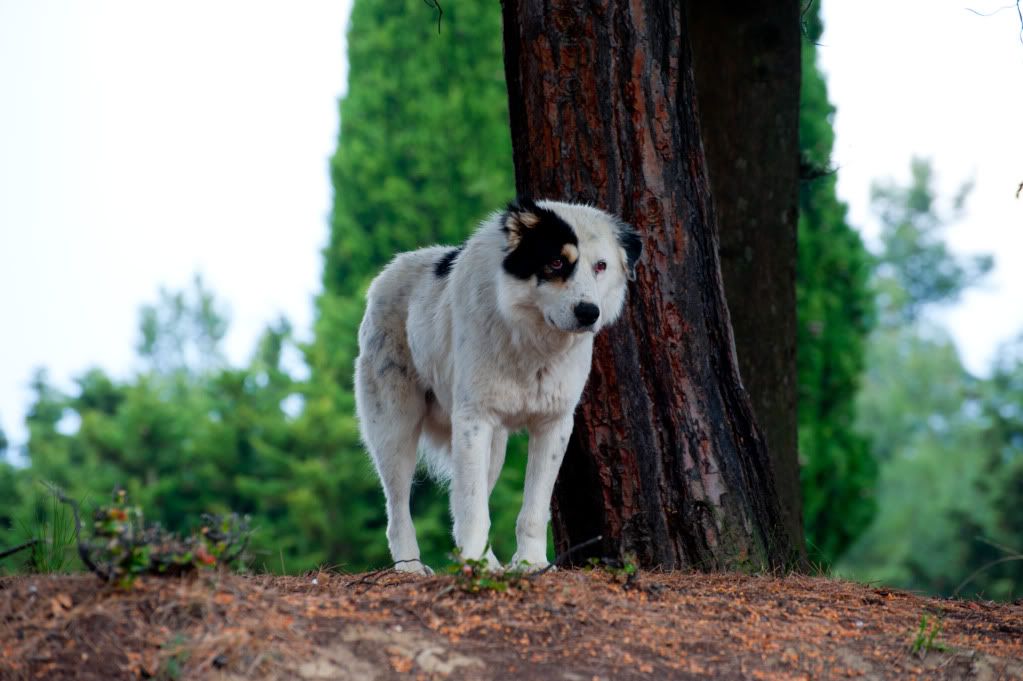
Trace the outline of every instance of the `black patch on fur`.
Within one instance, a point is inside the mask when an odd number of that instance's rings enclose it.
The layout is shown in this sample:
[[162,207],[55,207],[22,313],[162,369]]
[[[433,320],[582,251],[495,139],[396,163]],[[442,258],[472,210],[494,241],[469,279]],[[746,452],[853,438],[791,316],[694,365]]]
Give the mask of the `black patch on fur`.
[[627,261],[628,278],[631,280],[635,278],[635,267],[642,253],[642,243],[641,238],[638,232],[630,226],[624,223],[620,223],[617,236],[620,245],[626,253]]
[[[553,211],[539,206],[529,199],[520,198],[509,204],[503,219],[503,229],[511,237],[509,223],[516,224],[517,243],[504,259],[503,266],[506,272],[519,279],[527,280],[536,275],[539,283],[558,280],[563,281],[572,277],[576,264],[569,261],[561,252],[566,243],[578,247],[578,238],[571,226]],[[530,215],[537,217],[536,225],[527,226],[519,221],[519,216]],[[559,270],[550,269],[549,264],[556,259],[563,261]]]
[[382,368],[381,368],[378,375],[382,376],[392,370],[398,371],[402,377],[407,378],[408,376],[408,370],[407,366],[397,363],[392,359],[388,359],[384,361]]
[[463,249],[463,245],[450,250],[435,263],[434,272],[438,278],[444,278],[449,274],[457,257]]

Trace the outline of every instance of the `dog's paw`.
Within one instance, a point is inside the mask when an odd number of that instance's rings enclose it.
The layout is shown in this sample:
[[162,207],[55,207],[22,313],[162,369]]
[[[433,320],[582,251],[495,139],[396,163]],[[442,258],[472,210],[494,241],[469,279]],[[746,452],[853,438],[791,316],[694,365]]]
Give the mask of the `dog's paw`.
[[422,575],[423,576],[430,576],[434,575],[434,571],[428,566],[417,559],[418,560],[411,560],[399,561],[394,565],[394,569],[399,572]]
[[546,559],[547,558],[530,560],[524,558],[520,558],[516,555],[508,565],[508,569],[529,573],[534,573],[549,569],[550,564]]

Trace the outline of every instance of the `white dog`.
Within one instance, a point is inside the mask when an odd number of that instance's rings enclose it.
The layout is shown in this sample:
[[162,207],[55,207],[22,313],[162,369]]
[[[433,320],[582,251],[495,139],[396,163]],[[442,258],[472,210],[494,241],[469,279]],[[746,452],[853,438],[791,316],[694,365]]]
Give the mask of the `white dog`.
[[528,430],[528,457],[523,502],[516,526],[517,549],[511,564],[536,569],[547,565],[546,540],[552,490],[573,426],[573,415],[590,370],[594,334],[619,317],[641,248],[638,234],[613,216],[589,206],[556,201],[518,201],[486,220],[461,248],[430,247],[397,256],[371,284],[361,326],[355,376],[357,411],[363,438],[380,477],[387,501],[389,549],[400,570],[430,572],[422,563],[408,504],[419,451],[433,478],[449,479],[454,538],[463,558],[485,558],[492,568],[500,565],[488,547],[490,524],[488,500],[503,465],[509,431]]

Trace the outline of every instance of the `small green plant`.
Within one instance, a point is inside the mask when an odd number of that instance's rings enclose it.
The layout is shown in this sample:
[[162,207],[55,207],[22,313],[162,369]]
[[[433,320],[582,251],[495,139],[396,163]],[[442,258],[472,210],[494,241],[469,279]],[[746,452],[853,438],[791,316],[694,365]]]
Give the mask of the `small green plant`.
[[614,577],[617,582],[628,583],[632,582],[637,574],[638,569],[634,555],[628,554],[621,559],[603,558],[593,557],[589,558],[584,569],[589,571],[598,570],[604,571]]
[[188,573],[200,568],[212,568],[219,564],[229,565],[237,560],[245,549],[251,534],[248,518],[232,514],[227,516],[203,515],[197,532],[183,539],[165,530],[158,524],[146,524],[141,507],[128,505],[126,492],[122,489],[116,489],[111,505],[98,507],[93,516],[92,537],[82,538],[77,504],[58,491],[59,499],[72,508],[78,540],[79,555],[87,567],[106,581],[114,582],[123,587],[129,587],[140,574],[173,576]]
[[923,614],[913,643],[911,647],[911,652],[921,657],[925,657],[927,653],[932,651],[947,652],[949,647],[936,640],[937,635],[941,632],[942,624],[940,618],[935,618],[929,627],[927,614]]
[[449,574],[453,575],[455,579],[455,586],[463,592],[474,594],[487,591],[502,592],[506,591],[510,588],[528,588],[527,570],[514,567],[494,570],[490,568],[484,559],[463,559],[457,550],[452,556],[452,563],[444,570]]
[[189,640],[183,635],[177,632],[168,642],[163,645],[163,649],[168,656],[161,665],[156,677],[159,681],[176,681],[182,677],[184,666],[190,657]]

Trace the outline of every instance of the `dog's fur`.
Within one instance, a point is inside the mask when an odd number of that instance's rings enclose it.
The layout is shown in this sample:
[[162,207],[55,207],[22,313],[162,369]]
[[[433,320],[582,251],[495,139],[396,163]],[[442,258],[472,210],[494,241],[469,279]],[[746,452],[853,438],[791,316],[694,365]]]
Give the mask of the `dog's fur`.
[[355,372],[357,410],[363,438],[382,481],[387,503],[389,548],[399,570],[424,571],[409,508],[411,486],[419,451],[434,478],[449,479],[455,542],[464,558],[485,558],[493,568],[500,565],[487,547],[490,526],[488,499],[502,467],[509,432],[526,428],[529,438],[524,497],[516,528],[517,549],[512,565],[546,566],[546,536],[552,490],[573,426],[573,414],[590,370],[594,334],[618,318],[641,250],[638,234],[613,216],[589,206],[557,202],[520,200],[486,220],[462,247],[429,247],[397,256],[371,284],[359,336],[360,351]]

